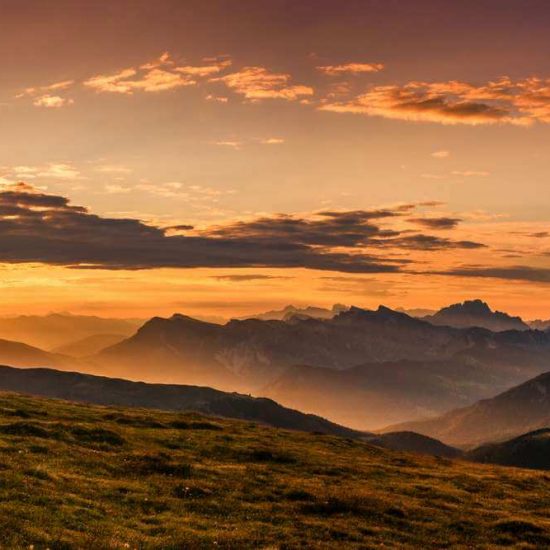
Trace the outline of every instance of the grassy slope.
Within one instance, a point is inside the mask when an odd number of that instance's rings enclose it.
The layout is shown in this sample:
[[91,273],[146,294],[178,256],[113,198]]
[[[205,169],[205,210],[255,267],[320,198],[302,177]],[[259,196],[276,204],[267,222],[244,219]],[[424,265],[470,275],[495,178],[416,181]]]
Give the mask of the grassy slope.
[[492,548],[499,544],[544,547],[550,546],[550,477],[545,473],[486,466],[394,452],[341,438],[273,429],[245,422],[211,419],[195,415],[80,405],[54,400],[0,394],[0,548],[73,548],[312,548],[412,547]]

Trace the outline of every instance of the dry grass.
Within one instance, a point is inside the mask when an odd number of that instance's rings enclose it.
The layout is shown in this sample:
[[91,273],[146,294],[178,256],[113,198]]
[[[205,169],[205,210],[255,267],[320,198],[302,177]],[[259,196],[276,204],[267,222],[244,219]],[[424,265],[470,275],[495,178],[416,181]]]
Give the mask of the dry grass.
[[180,549],[185,548],[490,548],[499,547],[533,548],[550,547],[550,478],[546,473],[486,466],[382,450],[360,442],[333,437],[277,430],[244,422],[210,419],[201,416],[77,405],[65,402],[3,394],[0,398],[0,535],[2,548],[134,548]]

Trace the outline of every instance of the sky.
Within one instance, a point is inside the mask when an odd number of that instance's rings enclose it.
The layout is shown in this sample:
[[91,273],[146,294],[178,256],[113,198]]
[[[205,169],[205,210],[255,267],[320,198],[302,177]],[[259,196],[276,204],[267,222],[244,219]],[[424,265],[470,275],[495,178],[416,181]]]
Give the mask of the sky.
[[140,317],[181,313],[225,318],[288,305],[345,303],[366,307],[434,308],[478,296],[497,308],[532,319],[550,317],[550,44],[547,39],[550,6],[546,0],[239,0],[120,0],[70,1],[0,0],[0,50],[2,54],[0,180],[0,314],[61,312]]

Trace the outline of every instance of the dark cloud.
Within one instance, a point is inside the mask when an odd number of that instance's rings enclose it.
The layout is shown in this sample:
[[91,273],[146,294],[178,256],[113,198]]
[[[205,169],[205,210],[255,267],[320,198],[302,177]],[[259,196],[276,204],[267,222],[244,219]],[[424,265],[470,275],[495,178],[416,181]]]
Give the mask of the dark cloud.
[[397,216],[413,207],[407,206],[405,211],[403,205],[393,210],[353,211],[326,211],[318,213],[316,217],[312,219],[283,215],[264,217],[249,221],[240,221],[230,224],[209,228],[203,234],[214,237],[249,239],[259,240],[282,244],[291,242],[301,245],[313,246],[350,247],[367,244],[371,238],[396,236],[400,233],[394,231],[382,230],[372,221]]
[[550,283],[550,268],[540,268],[518,265],[519,266],[501,267],[468,266],[454,269],[444,272],[439,272],[438,274],[450,275],[466,277],[496,278],[501,279],[546,283]]
[[169,226],[164,228],[165,231],[190,231],[194,229],[193,225],[184,224],[180,224],[180,225]]
[[292,277],[284,276],[276,276],[260,274],[228,274],[226,275],[222,275],[214,276],[210,277],[217,280],[225,281],[238,282],[243,282],[263,280],[282,279],[292,279]]
[[411,218],[407,221],[428,229],[445,230],[454,228],[463,220],[459,218],[447,217],[435,217],[431,218]]
[[484,244],[467,240],[461,240],[457,241],[432,235],[418,234],[412,234],[410,235],[402,235],[396,238],[392,238],[384,240],[370,241],[372,246],[376,245],[381,246],[400,248],[411,250],[432,251],[451,249],[477,249],[487,247]]
[[[429,235],[404,233],[379,227],[378,220],[410,214],[415,205],[402,205],[391,209],[344,211],[325,211],[306,217],[277,215],[216,226],[199,231],[188,225],[160,228],[132,218],[120,219],[103,217],[90,213],[86,208],[71,205],[65,197],[41,193],[22,183],[0,192],[0,262],[34,262],[92,269],[144,269],[162,267],[245,267],[304,268],[355,273],[390,273],[400,271],[413,260],[395,257],[398,249],[439,250],[451,248],[476,248],[484,245],[467,241],[454,241]],[[174,230],[187,232],[183,234],[173,234]]]

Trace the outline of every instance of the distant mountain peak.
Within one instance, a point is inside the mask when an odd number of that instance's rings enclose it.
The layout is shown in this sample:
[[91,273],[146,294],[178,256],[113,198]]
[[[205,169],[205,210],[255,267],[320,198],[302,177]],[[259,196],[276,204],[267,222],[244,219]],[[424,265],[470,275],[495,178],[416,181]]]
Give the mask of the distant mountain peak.
[[480,299],[475,299],[471,300],[467,300],[461,303],[454,304],[443,309],[449,311],[459,311],[466,312],[472,314],[489,314],[493,313],[491,309],[487,303]]
[[379,305],[377,309],[375,310],[364,309],[356,306],[352,306],[348,309],[340,313],[333,318],[337,321],[352,321],[361,320],[379,322],[389,322],[387,321],[402,323],[419,323],[419,320],[411,317],[405,313],[394,310],[383,305]]
[[347,310],[347,306],[340,304],[334,304],[330,309],[311,305],[302,307],[297,307],[291,304],[278,310],[274,310],[261,313],[240,318],[242,320],[248,319],[273,320],[293,320],[294,322],[296,316],[303,319],[307,317],[321,319],[330,319],[336,316],[340,313]]
[[477,327],[485,328],[492,331],[497,332],[512,330],[529,330],[529,326],[519,317],[511,316],[505,312],[493,311],[487,303],[480,299],[473,299],[451,305],[443,308],[436,313],[423,318],[433,324],[441,325],[445,325],[458,328]]

